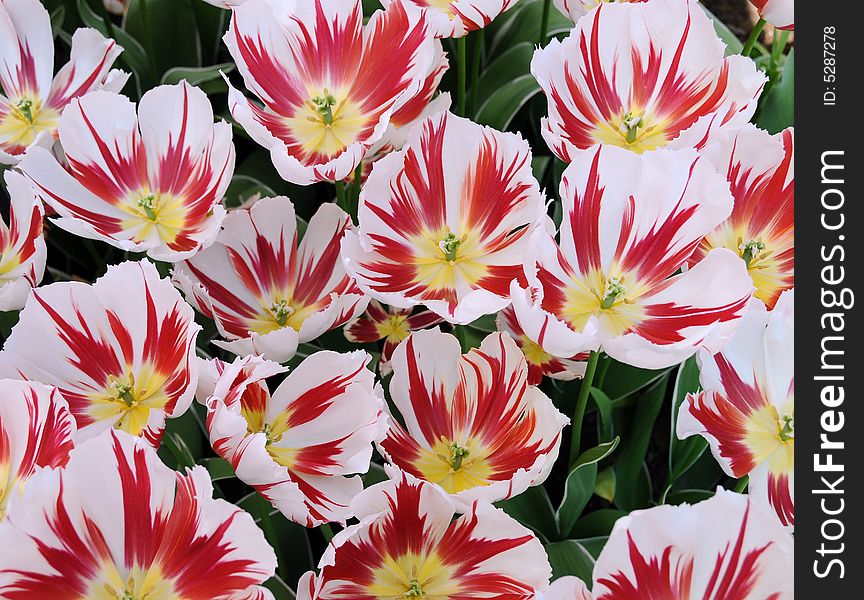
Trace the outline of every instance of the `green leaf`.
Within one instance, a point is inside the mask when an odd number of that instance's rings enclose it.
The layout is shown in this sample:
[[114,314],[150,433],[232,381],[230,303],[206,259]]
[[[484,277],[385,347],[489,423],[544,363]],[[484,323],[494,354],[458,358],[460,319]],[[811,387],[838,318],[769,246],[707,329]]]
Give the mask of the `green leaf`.
[[671,406],[671,411],[669,453],[669,482],[674,481],[695,464],[707,447],[707,442],[700,436],[692,436],[681,441],[676,433],[679,409],[681,404],[688,393],[695,393],[700,389],[699,378],[699,369],[695,357],[692,357],[680,365],[676,377]]
[[482,73],[477,82],[478,97],[482,98],[489,94],[506,86],[515,78],[530,72],[530,64],[534,51],[534,45],[530,42],[522,42],[508,49],[496,58],[484,66]]
[[210,475],[212,481],[216,481],[228,479],[232,479],[236,477],[233,467],[225,459],[213,457],[199,460],[199,464],[205,467]]
[[50,13],[50,19],[53,37],[56,38],[62,30],[64,21],[65,21],[66,9],[64,5],[60,5]]
[[626,433],[622,433],[623,442],[615,464],[617,481],[615,502],[617,506],[628,511],[646,506],[651,498],[641,493],[644,462],[654,424],[662,406],[667,388],[668,378],[663,378],[643,393],[637,405],[634,409],[630,424]]
[[539,535],[544,540],[556,539],[557,531],[556,519],[551,502],[546,491],[543,486],[535,486],[529,488],[522,494],[494,504],[510,516]]
[[581,453],[570,470],[577,469],[583,466],[596,463],[610,455],[619,444],[620,438],[617,436],[609,442],[602,443]]
[[481,105],[477,113],[475,121],[503,131],[507,128],[512,120],[522,107],[534,96],[540,92],[539,86],[531,74],[526,74],[511,80],[508,85],[491,93]]
[[765,129],[770,133],[774,134],[794,124],[794,48],[787,57],[780,81],[770,88],[761,103],[755,124]]
[[234,208],[242,205],[257,195],[261,197],[272,197],[277,195],[273,189],[259,180],[251,176],[235,174],[231,181],[225,195],[225,202],[227,207]]
[[274,576],[263,584],[265,587],[272,592],[276,600],[294,600],[296,597],[294,590],[278,576]]
[[226,74],[231,72],[235,68],[233,63],[223,63],[207,67],[174,67],[165,72],[161,80],[161,84],[176,84],[185,79],[190,84],[196,86],[211,81],[221,79],[221,72]]
[[575,541],[582,545],[596,561],[608,541],[608,536],[595,536],[591,537],[581,538]]
[[[494,27],[490,33],[492,41],[490,48],[490,55],[496,55],[501,49],[510,48],[521,42],[536,44],[540,34],[541,23],[544,0],[524,0],[516,5],[512,10],[505,13],[493,22]],[[553,8],[550,13],[547,32],[547,39],[560,34],[568,32],[572,29],[573,23],[559,11]]]
[[614,501],[616,485],[616,474],[613,467],[608,467],[599,473],[596,480],[594,492],[597,496],[606,500],[610,503]]
[[627,512],[616,509],[600,509],[591,512],[579,519],[572,533],[581,537],[608,536],[610,533],[615,523],[620,518],[627,515]]
[[175,0],[130,0],[123,22],[124,29],[142,43],[153,55],[149,57],[160,73],[178,64],[198,67],[202,65],[202,53],[196,18],[191,2]]
[[644,389],[669,373],[670,369],[655,370],[643,369],[627,365],[617,361],[612,360],[604,381],[603,390],[614,404],[629,395]]
[[566,481],[564,495],[556,515],[560,536],[565,538],[569,536],[573,528],[593,494],[597,473],[596,461],[571,470]]
[[471,328],[484,333],[492,333],[497,331],[496,315],[492,314],[482,316],[468,325]]
[[594,403],[599,415],[600,439],[608,440],[612,438],[614,428],[612,415],[613,407],[612,401],[606,393],[599,389],[591,387],[590,396]]
[[575,540],[567,540],[546,545],[546,552],[553,570],[553,579],[565,576],[575,576],[590,584],[592,577],[595,560],[591,553],[581,544]]
[[720,39],[726,44],[726,56],[740,54],[743,49],[743,44],[733,32],[717,17],[713,13],[700,3],[699,4],[706,14],[712,21],[715,31]]

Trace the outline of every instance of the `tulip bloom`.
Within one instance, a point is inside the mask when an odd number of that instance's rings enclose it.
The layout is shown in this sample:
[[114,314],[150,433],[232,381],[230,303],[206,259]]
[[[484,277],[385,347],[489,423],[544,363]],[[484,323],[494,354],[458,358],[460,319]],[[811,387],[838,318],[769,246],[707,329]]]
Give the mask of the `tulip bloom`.
[[598,6],[605,3],[612,2],[642,2],[648,0],[553,0],[556,7],[560,12],[571,19],[575,23],[583,16]]
[[564,576],[552,582],[548,589],[536,596],[537,600],[594,600],[594,597],[583,581],[574,576]]
[[21,163],[21,169],[35,184],[42,199],[61,216],[55,221],[58,226],[83,237],[100,240],[127,251],[145,252],[154,259],[174,262],[189,257],[213,242],[225,213],[221,201],[233,174],[234,156],[231,126],[224,122],[214,124],[212,108],[206,94],[185,82],[176,85],[156,87],[143,95],[136,114],[134,104],[122,95],[105,92],[95,92],[74,100],[60,118],[59,135],[69,166],[65,169],[44,149],[34,148]]
[[794,0],[750,0],[762,18],[779,29],[790,30],[794,29]]
[[191,600],[272,600],[270,592],[258,586],[275,572],[276,557],[250,515],[225,501],[212,498],[212,485],[207,471],[199,465],[182,474],[165,467],[153,449],[140,440],[112,430],[82,444],[72,451],[65,469],[44,471],[36,475],[25,490],[25,502],[16,505],[0,527],[0,545],[16,551],[0,553],[0,597],[23,600],[98,598],[181,598]]
[[464,324],[509,306],[508,288],[513,279],[524,279],[522,266],[532,231],[546,219],[543,198],[531,170],[531,153],[528,144],[517,134],[502,133],[448,113],[440,113],[414,127],[403,150],[379,160],[361,191],[357,231],[348,231],[341,247],[346,269],[365,293],[393,307],[409,308],[421,303],[449,322]]
[[308,342],[362,314],[368,301],[347,275],[339,257],[340,240],[350,225],[350,216],[333,204],[323,204],[310,221],[299,245],[294,206],[287,197],[263,198],[247,208],[233,210],[228,215],[214,245],[176,267],[173,280],[184,292],[188,301],[205,315],[214,319],[220,334],[230,341],[213,341],[215,345],[239,355],[257,354],[278,362],[285,362],[293,356],[299,343]]
[[558,455],[562,429],[569,421],[538,388],[527,384],[528,366],[522,353],[508,334],[490,334],[479,347],[462,356],[457,337],[435,330],[415,332],[395,350],[393,361],[394,374],[390,384],[392,400],[405,423],[404,427],[394,418],[380,448],[388,461],[414,476],[438,485],[451,496],[458,509],[465,511],[476,500],[481,498],[492,502],[515,496],[545,480]]
[[553,153],[566,162],[571,162],[581,152],[598,143],[614,145],[639,153],[670,145],[677,147],[699,147],[709,134],[722,126],[747,122],[753,114],[766,79],[751,59],[741,56],[724,57],[725,46],[717,36],[710,20],[694,0],[652,0],[648,2],[604,4],[578,22],[569,36],[562,43],[555,39],[534,54],[531,70],[547,97],[549,116],[541,121],[542,134]]
[[283,370],[279,365],[257,357],[237,358],[232,365],[213,360],[204,370],[218,371],[213,393],[205,400],[208,410],[207,427],[214,450],[231,464],[239,478],[259,492],[289,519],[309,527],[332,521],[343,523],[351,516],[349,502],[364,489],[360,476],[344,476],[368,471],[374,442],[380,439],[385,426],[382,420],[383,401],[374,385],[374,375],[366,367],[371,357],[362,351],[343,354],[323,350],[310,356],[289,374],[271,396],[263,379]]
[[552,572],[542,546],[533,533],[499,509],[486,502],[475,502],[466,513],[454,521],[455,506],[437,487],[396,471],[393,479],[368,488],[354,500],[352,506],[360,521],[336,535],[320,561],[320,575],[309,572],[300,579],[297,592],[297,600],[365,600],[403,598],[503,598],[514,600],[534,598],[534,589],[545,587]]
[[794,525],[794,386],[793,291],[783,292],[774,310],[769,312],[757,301],[746,314],[738,331],[720,353],[699,352],[701,392],[687,395],[680,408],[677,426],[678,437],[683,438],[699,434],[708,441],[715,457],[727,475],[739,478],[749,474],[749,493],[759,502],[773,509],[782,524],[788,526]]
[[440,323],[442,319],[431,311],[423,310],[414,312],[410,309],[402,309],[390,307],[385,307],[373,300],[369,304],[365,313],[345,326],[344,331],[345,337],[351,342],[360,344],[376,342],[383,339],[384,343],[379,360],[379,370],[383,376],[392,371],[390,361],[395,348],[414,331],[424,329]]
[[33,290],[0,356],[0,372],[5,376],[37,381],[57,387],[67,401],[78,426],[77,439],[90,438],[112,427],[142,437],[155,447],[159,445],[167,418],[181,416],[191,404],[197,382],[197,364],[195,360],[195,342],[200,326],[194,323],[194,313],[167,279],[162,280],[151,262],[128,262],[112,267],[92,285],[78,282],[59,282]]
[[10,504],[16,500],[28,479],[41,467],[60,467],[66,464],[69,453],[73,446],[72,435],[75,429],[75,423],[68,409],[68,405],[56,389],[39,383],[2,379],[0,383],[0,522],[4,519]]
[[495,18],[515,5],[518,0],[382,0],[382,4],[386,7],[395,2],[403,1],[426,10],[430,22],[430,26],[435,36],[439,38],[457,38],[462,37],[471,32],[488,26]]
[[701,153],[712,161],[719,171],[726,174],[735,201],[731,216],[705,238],[691,259],[691,264],[699,261],[714,248],[728,248],[740,256],[746,265],[756,288],[755,296],[772,308],[783,291],[791,289],[794,283],[794,134],[791,128],[773,136],[749,124],[731,135],[719,136],[708,143]]
[[569,358],[558,358],[550,354],[527,336],[518,321],[515,311],[512,306],[500,311],[496,319],[497,329],[510,335],[521,349],[527,362],[529,371],[528,380],[529,385],[539,385],[542,381],[544,375],[554,379],[567,381],[583,377],[586,370],[586,362],[589,357],[589,353],[582,353]]
[[46,248],[43,236],[43,209],[42,204],[25,178],[15,171],[6,171],[4,177],[9,195],[9,220],[8,224],[0,217],[0,311],[18,310],[23,307],[31,289],[41,283],[46,264]]
[[742,495],[720,489],[714,497],[694,505],[662,506],[636,511],[618,520],[594,567],[593,597],[597,600],[631,600],[635,598],[697,598],[711,600],[738,598],[745,600],[785,600],[793,598],[793,540],[769,513]]
[[73,34],[70,61],[52,78],[54,66],[54,44],[49,14],[39,0],[0,0],[0,98],[0,164],[16,164],[31,146],[37,145],[49,147],[55,141],[60,114],[72,99],[97,89],[103,88],[118,91],[125,85],[129,75],[110,67],[123,50],[115,41],[90,28],[80,28]]
[[513,282],[513,305],[519,322],[526,334],[553,356],[566,357],[601,348],[614,359],[639,367],[657,369],[680,363],[704,345],[716,345],[733,329],[745,309],[753,289],[743,261],[728,249],[715,249],[688,271],[679,272],[703,237],[729,216],[733,202],[726,182],[706,159],[689,150],[661,150],[640,155],[612,146],[599,146],[579,156],[564,172],[560,189],[564,214],[557,246],[546,230],[538,230],[534,245],[537,255],[536,273],[530,272],[531,289],[523,289]]
[[274,166],[284,179],[303,186],[321,180],[336,181],[349,177],[371,146],[383,136],[393,113],[418,93],[426,77],[433,69],[434,47],[423,11],[406,11],[402,3],[395,3],[385,11],[376,11],[364,27],[361,0],[282,2],[278,0],[249,0],[234,9],[230,28],[224,40],[248,88],[264,105],[254,104],[229,84],[229,106],[232,114],[254,140],[269,150]]

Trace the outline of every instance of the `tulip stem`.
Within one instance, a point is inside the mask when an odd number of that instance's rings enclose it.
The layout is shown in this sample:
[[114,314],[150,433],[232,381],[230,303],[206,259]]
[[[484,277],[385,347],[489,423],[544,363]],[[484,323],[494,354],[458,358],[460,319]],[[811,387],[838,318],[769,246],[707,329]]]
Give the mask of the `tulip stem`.
[[484,48],[484,29],[479,29],[473,36],[474,44],[473,49],[471,77],[470,96],[469,106],[472,115],[476,116],[477,108],[478,81],[481,61]]
[[541,47],[545,43],[548,33],[548,28],[550,17],[552,0],[544,0],[540,32],[538,43]]
[[466,71],[467,63],[467,49],[466,36],[456,39],[458,72],[457,75],[457,111],[460,116],[466,116],[466,87],[467,75]]
[[581,436],[582,424],[587,405],[587,402],[599,361],[600,351],[591,351],[588,361],[585,374],[582,380],[572,423],[571,437],[570,458],[569,465],[574,464],[580,453]]
[[332,540],[334,536],[334,533],[329,523],[324,523],[319,526],[319,530],[320,530],[326,542],[329,544]]
[[748,487],[749,482],[749,478],[746,474],[744,477],[740,478],[737,482],[735,486],[734,491],[738,493],[743,493]]
[[750,54],[766,24],[766,20],[761,17],[754,27],[741,52],[741,55],[748,57]]

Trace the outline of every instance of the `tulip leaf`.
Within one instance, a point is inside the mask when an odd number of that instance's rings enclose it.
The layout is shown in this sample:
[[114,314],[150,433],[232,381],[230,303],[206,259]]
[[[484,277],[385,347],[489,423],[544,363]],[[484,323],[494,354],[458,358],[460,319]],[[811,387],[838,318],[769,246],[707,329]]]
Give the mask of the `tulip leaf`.
[[794,124],[794,48],[787,57],[779,82],[771,86],[761,103],[755,124],[765,129],[771,134],[775,134]]
[[535,532],[543,539],[555,539],[557,532],[556,519],[552,504],[545,489],[541,486],[534,486],[519,495],[495,504],[510,516]]
[[480,107],[475,118],[476,122],[487,125],[499,130],[505,130],[522,107],[541,90],[532,75],[527,74],[515,78],[506,86],[490,93]]
[[613,467],[609,467],[598,473],[595,484],[594,494],[606,500],[610,503],[614,501],[616,484],[616,475]]
[[591,553],[580,543],[575,540],[566,540],[546,545],[546,550],[553,573],[553,578],[557,578],[570,575],[575,576],[590,584],[592,577],[595,560]]
[[221,480],[232,479],[236,477],[233,467],[225,460],[221,458],[212,457],[199,460],[199,464],[205,467],[210,475],[211,480],[215,482]]
[[571,468],[571,471],[590,464],[596,463],[610,455],[619,444],[621,438],[617,437],[608,442],[602,443],[594,447],[587,450],[581,454],[579,456]]
[[617,509],[600,509],[591,512],[580,518],[573,530],[573,534],[582,537],[607,536],[610,534],[615,523],[620,518],[627,515],[627,512]]
[[672,399],[671,412],[669,451],[669,481],[674,481],[695,464],[707,447],[707,442],[700,436],[692,436],[683,440],[677,439],[676,428],[680,406],[687,394],[696,392],[700,389],[699,380],[699,370],[695,357],[691,357],[678,368]]
[[612,401],[606,393],[597,388],[592,388],[590,392],[591,398],[593,400],[599,416],[600,438],[605,440],[612,438],[614,426],[613,417],[613,406]]
[[171,85],[176,84],[185,79],[190,85],[197,86],[203,83],[215,80],[221,80],[221,73],[229,73],[234,70],[234,63],[223,63],[207,67],[175,67],[166,71],[162,77],[161,83]]
[[202,65],[202,53],[197,23],[191,2],[180,2],[176,0],[130,0],[123,22],[125,31],[141,42],[142,46],[152,53],[151,61],[161,73],[177,64],[198,66]]
[[610,359],[612,361],[606,375],[603,390],[608,396],[614,405],[627,396],[635,393],[647,387],[669,373],[670,369],[652,370],[635,367]]
[[593,495],[597,473],[597,467],[596,462],[591,462],[571,470],[566,481],[564,495],[556,515],[560,537],[568,538],[575,524]]
[[61,5],[50,12],[50,19],[53,37],[57,37],[62,30],[66,14],[66,10],[65,6]]

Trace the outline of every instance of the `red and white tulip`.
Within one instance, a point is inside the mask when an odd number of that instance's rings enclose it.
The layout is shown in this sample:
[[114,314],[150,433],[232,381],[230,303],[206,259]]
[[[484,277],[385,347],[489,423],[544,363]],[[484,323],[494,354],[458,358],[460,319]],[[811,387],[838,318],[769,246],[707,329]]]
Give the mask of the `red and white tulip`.
[[153,264],[143,260],[113,266],[92,285],[79,282],[61,282],[34,289],[0,355],[0,370],[3,376],[36,381],[57,387],[68,403],[77,424],[76,439],[86,439],[112,428],[143,437],[156,448],[159,444],[167,419],[182,415],[191,404],[197,383],[198,367],[195,359],[195,341],[200,328],[194,321],[194,313],[167,279],[162,280]]
[[64,469],[42,471],[32,478],[25,489],[25,502],[17,503],[0,527],[0,545],[16,551],[0,553],[0,597],[27,600],[97,598],[136,598],[206,600],[272,600],[272,593],[258,585],[274,574],[276,557],[250,515],[226,501],[212,498],[213,488],[207,471],[199,465],[182,474],[167,468],[148,444],[121,432],[107,432],[74,448]]
[[223,122],[214,124],[212,107],[205,93],[183,81],[176,85],[159,86],[144,94],[136,111],[135,106],[127,97],[101,90],[73,100],[60,119],[59,136],[69,166],[64,168],[46,149],[34,148],[21,163],[20,168],[34,182],[40,197],[61,216],[53,221],[59,226],[81,237],[100,240],[127,251],[145,252],[154,259],[174,262],[191,256],[214,241],[225,213],[221,202],[232,176],[235,158],[230,124]]
[[57,138],[57,129],[62,111],[72,99],[101,88],[119,91],[125,85],[128,74],[110,67],[123,50],[115,41],[90,28],[80,28],[73,34],[70,59],[54,76],[54,42],[49,14],[39,0],[0,0],[0,132],[0,164],[16,164],[31,146],[50,147]]
[[787,30],[794,30],[794,0],[750,0],[756,8],[760,16],[769,23],[780,29]]
[[756,290],[755,296],[772,308],[782,292],[794,286],[794,131],[790,128],[774,136],[748,123],[738,131],[712,139],[701,152],[728,178],[735,201],[733,211],[729,218],[706,237],[691,259],[691,264],[699,261],[715,248],[726,248],[738,254],[746,264]]
[[524,280],[523,263],[531,232],[545,220],[544,200],[531,170],[531,153],[528,144],[518,134],[502,133],[446,112],[430,117],[412,129],[404,149],[379,160],[361,191],[357,230],[347,232],[341,249],[346,269],[365,293],[391,306],[407,309],[421,303],[451,323],[468,324],[483,315],[495,313],[510,304],[508,290],[512,280]]
[[683,438],[699,434],[708,441],[716,459],[727,474],[739,478],[749,475],[749,492],[757,501],[773,510],[782,524],[790,527],[794,525],[794,329],[793,321],[794,290],[783,293],[774,309],[769,312],[756,300],[734,336],[721,352],[713,355],[705,351],[699,353],[701,392],[687,396],[681,406],[677,426],[678,437]]
[[505,598],[509,600],[532,599],[536,588],[545,588],[551,573],[550,565],[540,542],[531,531],[488,502],[476,501],[465,514],[455,519],[456,507],[438,487],[396,471],[392,479],[369,488],[353,500],[352,507],[361,523],[349,527],[335,536],[321,560],[319,575],[309,572],[300,579],[297,594],[298,600],[388,600],[394,598]]
[[436,37],[443,38],[460,38],[473,31],[484,28],[501,14],[514,6],[519,0],[382,0],[382,5],[387,6],[395,2],[404,2],[415,6],[426,11],[430,24],[431,29]]
[[175,268],[173,280],[184,292],[188,301],[205,315],[214,319],[220,334],[229,341],[215,340],[214,344],[241,356],[256,354],[278,362],[285,362],[293,356],[299,343],[308,342],[362,314],[368,301],[347,274],[340,258],[340,240],[351,225],[349,216],[334,204],[323,204],[310,221],[303,237],[298,243],[297,223],[292,202],[286,196],[258,200],[248,208],[232,210],[225,219],[215,244]]
[[8,224],[0,217],[0,311],[18,310],[23,307],[31,289],[40,283],[44,274],[47,255],[43,232],[43,219],[44,213],[42,204],[27,180],[20,173],[9,170],[4,175],[9,198],[9,219]]
[[331,521],[343,523],[351,516],[350,501],[364,489],[359,473],[365,473],[369,468],[374,443],[384,435],[383,400],[374,383],[374,374],[366,367],[371,357],[362,351],[345,354],[323,351],[311,355],[290,373],[271,395],[264,382],[265,378],[284,370],[278,364],[256,357],[237,358],[231,365],[213,360],[203,368],[205,381],[218,373],[213,392],[205,399],[208,410],[207,427],[214,450],[232,465],[238,478],[254,488],[288,518],[309,528]]
[[530,69],[548,98],[548,115],[541,122],[542,135],[553,152],[565,162],[571,162],[581,152],[598,143],[619,146],[638,153],[669,145],[675,147],[698,147],[718,128],[746,123],[754,112],[766,78],[750,59],[739,55],[724,57],[725,46],[715,33],[712,23],[695,0],[652,0],[648,2],[602,4],[579,22],[564,41],[553,40],[545,47],[536,51]]
[[539,600],[594,600],[594,596],[582,580],[574,576],[565,576],[557,579],[543,592],[537,594],[536,599]]
[[492,502],[515,496],[546,479],[558,455],[562,429],[569,421],[538,388],[528,384],[528,366],[520,349],[507,333],[493,333],[483,340],[480,347],[462,355],[457,337],[434,329],[414,333],[396,349],[392,362],[394,374],[390,384],[391,398],[405,425],[393,417],[387,435],[379,446],[387,460],[409,474],[439,486],[450,496],[459,511],[466,511],[475,500],[482,499]]
[[274,165],[282,178],[297,184],[343,180],[355,170],[369,149],[384,135],[393,113],[419,93],[427,76],[434,71],[435,46],[423,11],[407,10],[400,0],[383,11],[376,11],[364,27],[361,0],[313,0],[283,3],[277,0],[250,0],[235,8],[225,42],[248,88],[262,104],[250,101],[229,84],[229,106],[233,116],[254,140],[269,150]]
[[538,344],[526,335],[519,322],[514,309],[511,305],[497,314],[496,323],[498,331],[508,333],[521,349],[527,362],[529,371],[528,380],[529,385],[539,385],[542,381],[544,375],[554,379],[567,381],[583,377],[586,370],[589,353],[583,353],[567,358],[558,358],[548,353]]
[[528,273],[532,285],[527,290],[514,281],[512,288],[514,310],[525,333],[551,355],[568,358],[585,351],[601,349],[616,360],[639,367],[658,369],[682,362],[704,345],[715,346],[728,336],[744,312],[753,288],[746,267],[735,252],[717,248],[688,271],[679,272],[703,238],[728,217],[733,207],[728,185],[707,159],[690,150],[660,150],[639,155],[614,146],[598,146],[579,156],[564,172],[560,189],[564,214],[557,245],[548,231],[538,230],[533,239],[538,265]]
[[697,598],[707,600],[790,600],[793,596],[793,539],[767,511],[754,503],[746,496],[721,489],[711,498],[694,505],[662,506],[634,512],[618,520],[594,567],[593,597],[597,600],[631,600],[635,598]]
[[0,522],[4,519],[11,504],[18,500],[28,479],[41,467],[51,468],[65,466],[69,453],[73,446],[72,435],[75,429],[75,423],[70,413],[66,402],[56,389],[39,383],[16,380],[2,379],[0,383]]
[[579,19],[601,4],[615,2],[643,2],[648,0],[553,0],[555,6],[560,12],[571,19],[574,23],[579,21]]
[[433,312],[426,310],[415,311],[391,307],[385,307],[373,299],[369,304],[364,314],[347,324],[344,329],[345,337],[353,343],[363,344],[384,341],[378,365],[379,371],[382,375],[389,374],[392,370],[390,363],[394,349],[414,331],[428,328],[441,322],[441,318]]

